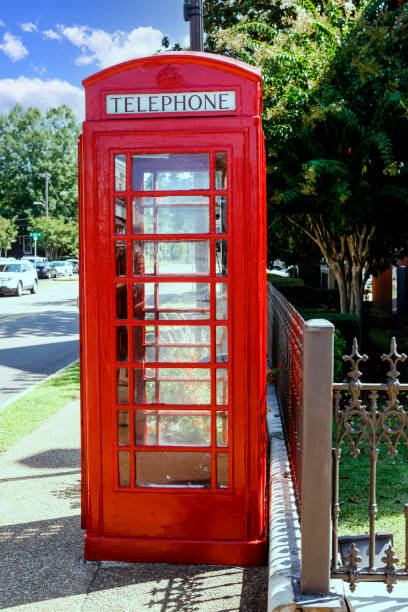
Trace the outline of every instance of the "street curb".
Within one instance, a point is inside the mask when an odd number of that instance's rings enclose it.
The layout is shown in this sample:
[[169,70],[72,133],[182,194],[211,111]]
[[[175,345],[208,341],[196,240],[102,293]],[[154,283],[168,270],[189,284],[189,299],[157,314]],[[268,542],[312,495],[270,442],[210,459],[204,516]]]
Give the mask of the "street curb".
[[9,405],[16,401],[17,401],[36,388],[59,374],[69,367],[73,365],[79,361],[79,359],[76,359],[54,373],[48,376],[42,380],[31,386],[5,402],[5,403],[0,405],[0,413]]
[[270,489],[269,549],[268,603],[267,612],[293,612],[297,611],[296,598],[292,581],[300,578],[300,531],[297,519],[291,480],[287,475],[290,471],[283,434],[278,405],[273,385],[267,384],[267,426],[270,449]]

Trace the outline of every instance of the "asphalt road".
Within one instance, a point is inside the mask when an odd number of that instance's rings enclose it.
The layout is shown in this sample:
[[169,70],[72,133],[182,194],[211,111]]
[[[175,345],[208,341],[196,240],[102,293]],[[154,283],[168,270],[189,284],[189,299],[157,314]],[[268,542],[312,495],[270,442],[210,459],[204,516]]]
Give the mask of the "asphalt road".
[[0,407],[26,389],[43,380],[79,357],[79,330],[77,300],[78,292],[78,280],[39,280],[39,292],[35,296],[28,292],[21,297],[9,296],[0,296]]

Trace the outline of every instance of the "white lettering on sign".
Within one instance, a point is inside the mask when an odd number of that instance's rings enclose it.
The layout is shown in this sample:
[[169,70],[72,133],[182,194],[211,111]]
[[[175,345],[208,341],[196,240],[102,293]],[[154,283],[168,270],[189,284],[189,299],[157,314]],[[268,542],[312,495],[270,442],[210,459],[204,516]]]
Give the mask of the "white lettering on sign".
[[106,113],[110,115],[119,114],[125,114],[140,115],[154,113],[209,112],[236,111],[235,91],[214,91],[212,92],[191,92],[147,94],[124,94],[112,95],[110,94],[106,96]]

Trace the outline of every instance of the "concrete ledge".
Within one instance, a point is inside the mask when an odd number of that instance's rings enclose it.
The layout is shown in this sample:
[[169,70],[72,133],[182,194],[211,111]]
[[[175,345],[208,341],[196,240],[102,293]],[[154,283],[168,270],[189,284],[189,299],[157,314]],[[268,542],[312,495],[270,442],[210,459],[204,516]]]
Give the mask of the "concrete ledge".
[[293,612],[303,610],[325,612],[344,612],[348,609],[343,598],[336,593],[332,593],[325,597],[318,595],[302,595],[300,591],[300,569],[301,565],[300,528],[290,474],[289,464],[282,429],[277,400],[273,386],[268,384],[267,393],[267,426],[270,445],[270,508],[269,543],[268,612]]
[[291,612],[297,610],[296,598],[292,580],[300,580],[300,531],[295,506],[289,466],[275,391],[273,385],[268,385],[267,394],[267,419],[268,437],[270,441],[270,509],[269,544],[268,612]]

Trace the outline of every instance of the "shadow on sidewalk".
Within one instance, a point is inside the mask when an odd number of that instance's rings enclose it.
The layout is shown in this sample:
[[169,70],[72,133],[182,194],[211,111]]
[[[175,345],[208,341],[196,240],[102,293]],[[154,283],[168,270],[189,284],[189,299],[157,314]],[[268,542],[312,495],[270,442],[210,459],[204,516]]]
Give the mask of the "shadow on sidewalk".
[[82,560],[83,542],[78,515],[47,520],[0,527],[0,546],[2,553],[0,567],[0,609],[40,601],[85,593],[95,572],[94,566],[84,564]]
[[81,452],[79,448],[55,448],[32,455],[20,460],[18,462],[29,467],[40,468],[81,468]]
[[[56,609],[56,602],[49,601],[58,599],[58,610],[66,599],[66,610],[76,595],[83,599],[83,610],[105,609],[107,605],[113,609],[148,609],[156,611],[181,612],[205,610],[262,612],[266,611],[267,587],[267,567],[246,568],[219,566],[196,566],[156,564],[84,564],[83,559],[83,538],[79,524],[79,516],[74,516],[1,527],[0,532],[1,561],[0,566],[0,609],[42,601],[44,610]],[[75,492],[67,490],[63,494],[74,500]]]

